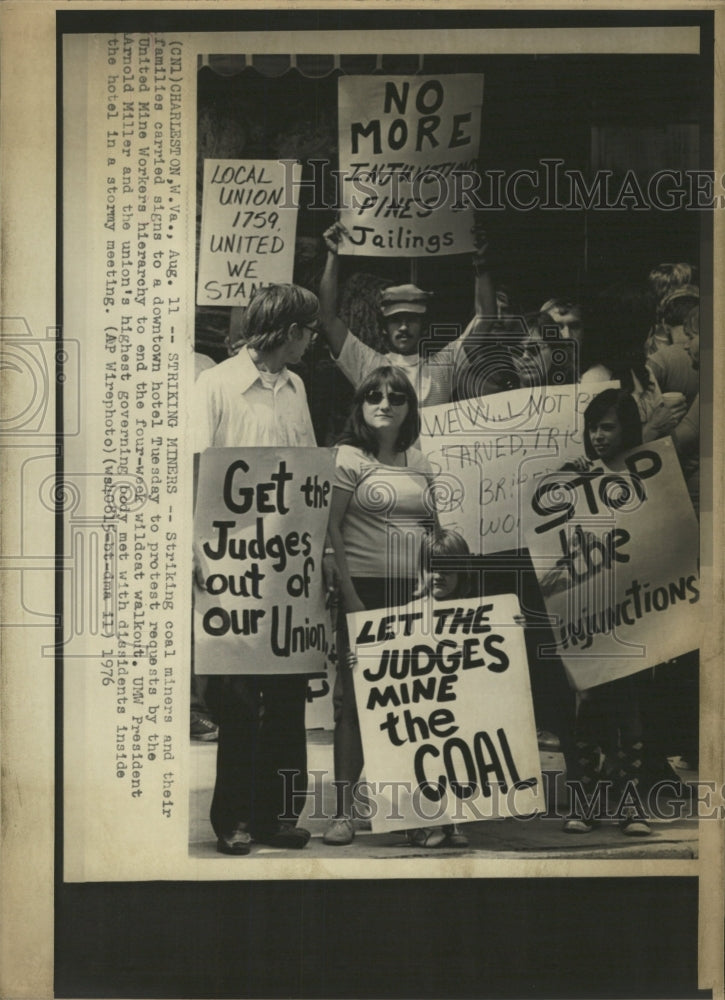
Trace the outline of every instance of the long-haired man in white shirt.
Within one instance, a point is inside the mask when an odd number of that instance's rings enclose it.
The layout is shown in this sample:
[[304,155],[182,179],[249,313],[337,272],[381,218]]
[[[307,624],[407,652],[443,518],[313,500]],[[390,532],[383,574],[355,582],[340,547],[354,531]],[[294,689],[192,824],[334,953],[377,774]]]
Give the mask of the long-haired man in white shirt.
[[[303,848],[309,840],[309,832],[280,817],[298,816],[299,796],[293,797],[281,771],[298,772],[297,791],[306,791],[307,777],[305,714],[307,679],[305,674],[245,674],[211,677],[206,698],[219,724],[216,783],[211,809],[211,822],[217,837],[217,851],[236,856],[249,854],[252,841],[280,848]],[[299,361],[317,333],[319,306],[316,295],[296,285],[271,285],[256,294],[244,318],[244,345],[236,355],[202,373],[196,382],[193,417],[196,452],[212,447],[316,446],[303,380],[286,367]]]

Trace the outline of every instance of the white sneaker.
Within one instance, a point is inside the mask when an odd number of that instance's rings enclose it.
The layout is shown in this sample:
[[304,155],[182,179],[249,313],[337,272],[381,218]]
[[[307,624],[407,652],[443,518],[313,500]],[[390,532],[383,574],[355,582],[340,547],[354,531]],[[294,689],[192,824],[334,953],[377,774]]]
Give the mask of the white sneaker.
[[352,820],[346,817],[340,817],[331,820],[325,833],[322,838],[324,843],[329,845],[342,846],[350,844],[354,839],[355,832]]

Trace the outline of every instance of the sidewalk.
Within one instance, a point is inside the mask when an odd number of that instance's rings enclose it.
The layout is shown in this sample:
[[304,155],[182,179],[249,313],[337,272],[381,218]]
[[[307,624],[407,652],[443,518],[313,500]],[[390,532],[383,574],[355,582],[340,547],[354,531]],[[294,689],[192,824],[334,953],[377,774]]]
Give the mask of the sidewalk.
[[[432,851],[409,846],[402,833],[374,834],[359,825],[353,843],[341,848],[321,843],[327,820],[310,817],[314,806],[309,802],[300,819],[300,825],[310,830],[312,837],[304,852],[304,858],[406,859],[472,855],[488,859],[545,858],[592,859],[627,859],[660,858],[690,860],[697,858],[698,824],[696,819],[651,820],[652,836],[641,838],[624,837],[615,823],[606,823],[586,835],[568,835],[563,832],[561,819],[538,817],[531,820],[503,819],[463,824],[462,829],[471,840],[467,849],[438,848]],[[198,858],[223,858],[216,851],[216,842],[208,819],[215,775],[216,743],[191,742],[190,805],[190,856]],[[332,815],[334,802],[333,790],[329,783],[333,775],[332,733],[324,730],[308,730],[308,770],[326,772],[322,796],[324,813]],[[541,771],[564,772],[564,760],[560,754],[541,752]],[[282,851],[253,846],[253,856],[267,856],[279,859],[300,857],[300,851]],[[682,781],[697,781],[697,772],[681,772]]]

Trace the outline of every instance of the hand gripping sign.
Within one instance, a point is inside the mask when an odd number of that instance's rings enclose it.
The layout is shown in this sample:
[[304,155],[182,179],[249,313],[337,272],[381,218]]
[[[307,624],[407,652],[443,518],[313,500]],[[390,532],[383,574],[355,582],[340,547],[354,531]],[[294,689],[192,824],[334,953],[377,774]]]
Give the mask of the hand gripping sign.
[[195,568],[194,607],[195,669],[200,674],[318,673],[325,668],[326,655],[332,641],[324,597],[321,565],[334,467],[333,457],[327,449],[305,448],[208,449],[200,456],[199,483],[194,525],[194,552]]
[[355,648],[354,685],[364,753],[366,782],[359,786],[359,793],[375,805],[371,810],[373,832],[380,832],[535,813],[544,809],[540,767],[524,639],[516,596],[508,595],[487,599],[417,600],[404,607],[348,615],[348,629]]
[[341,77],[338,84],[339,151],[341,186],[341,220],[350,237],[339,248],[342,254],[394,257],[440,256],[474,250],[470,204],[464,193],[475,189],[477,177],[483,85],[482,74],[453,74],[436,77],[384,77],[359,76]]
[[561,655],[573,685],[581,690],[648,668],[697,648],[701,627],[699,621],[698,525],[672,442],[668,437],[624,453],[619,471],[611,471],[600,464],[585,472],[557,472],[541,479],[530,501],[531,529],[526,538],[558,644],[552,652]]

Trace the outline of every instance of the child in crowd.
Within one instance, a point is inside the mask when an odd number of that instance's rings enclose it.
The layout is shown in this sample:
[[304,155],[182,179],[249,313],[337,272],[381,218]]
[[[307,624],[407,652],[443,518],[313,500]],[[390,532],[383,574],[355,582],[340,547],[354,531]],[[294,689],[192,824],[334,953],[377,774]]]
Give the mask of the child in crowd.
[[[625,793],[636,793],[643,765],[643,727],[639,703],[639,684],[636,676],[630,675],[579,692],[579,704],[575,728],[575,760],[570,780],[577,780],[589,799],[603,777],[603,761],[607,753],[615,757],[614,784],[625,801]],[[608,389],[593,398],[584,412],[584,439],[586,456],[564,465],[564,471],[586,472],[602,467],[616,471],[622,467],[621,455],[642,443],[642,426],[638,409],[631,393],[620,389]],[[636,802],[621,811],[620,828],[625,835],[642,836],[652,833],[639,795],[633,794]],[[597,824],[596,818],[578,812],[572,800],[571,815],[564,822],[564,832],[576,834],[589,833]]]
[[[456,531],[440,529],[423,538],[421,549],[421,583],[419,597],[430,596],[436,601],[470,597],[472,589],[472,575],[466,564],[470,557],[470,551],[466,540]],[[454,823],[437,827],[416,828],[407,831],[407,837],[412,846],[430,848],[441,847],[464,848],[469,844],[468,837],[460,831]]]

